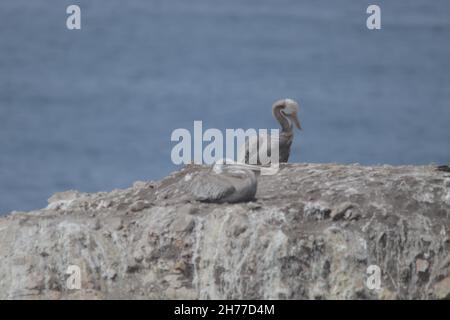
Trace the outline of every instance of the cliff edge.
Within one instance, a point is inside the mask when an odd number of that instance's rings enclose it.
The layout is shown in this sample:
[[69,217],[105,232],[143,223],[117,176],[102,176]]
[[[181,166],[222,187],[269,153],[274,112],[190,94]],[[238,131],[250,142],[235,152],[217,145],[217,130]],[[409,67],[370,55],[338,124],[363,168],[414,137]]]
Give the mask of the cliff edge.
[[[158,182],[137,182],[129,189],[89,194],[70,191],[56,194],[50,198],[48,208],[30,212],[15,212],[0,219],[0,299],[108,299],[112,298],[169,299],[450,299],[450,173],[439,171],[433,166],[372,166],[325,164],[285,164],[277,175],[260,177],[255,201],[237,204],[206,204],[192,201],[187,193],[190,180],[207,167],[190,165]],[[79,289],[67,285],[74,275],[79,276]],[[71,266],[79,269],[79,274],[70,274]]]

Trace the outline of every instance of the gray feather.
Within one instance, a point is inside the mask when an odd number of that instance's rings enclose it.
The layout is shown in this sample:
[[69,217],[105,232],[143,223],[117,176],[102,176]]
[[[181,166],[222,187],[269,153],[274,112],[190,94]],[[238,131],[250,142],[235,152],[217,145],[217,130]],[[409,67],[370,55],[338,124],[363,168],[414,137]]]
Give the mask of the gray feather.
[[192,195],[194,196],[195,200],[209,202],[217,202],[223,199],[232,194],[236,191],[235,187],[228,182],[217,175],[203,173],[195,177],[190,186]]

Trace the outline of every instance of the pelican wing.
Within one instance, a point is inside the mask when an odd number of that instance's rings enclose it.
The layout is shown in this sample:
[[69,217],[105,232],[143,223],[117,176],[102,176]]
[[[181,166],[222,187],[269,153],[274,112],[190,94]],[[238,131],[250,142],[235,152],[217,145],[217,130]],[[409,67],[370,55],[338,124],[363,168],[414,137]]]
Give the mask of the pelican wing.
[[235,187],[227,181],[223,179],[218,175],[209,173],[207,174],[202,174],[196,177],[192,182],[190,186],[192,195],[194,196],[195,200],[207,202],[218,202],[236,191]]

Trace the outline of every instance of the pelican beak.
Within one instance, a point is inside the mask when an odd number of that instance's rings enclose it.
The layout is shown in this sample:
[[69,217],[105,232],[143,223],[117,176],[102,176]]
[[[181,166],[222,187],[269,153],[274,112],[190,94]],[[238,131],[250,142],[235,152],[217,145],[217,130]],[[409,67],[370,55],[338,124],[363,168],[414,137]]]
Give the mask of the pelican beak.
[[291,118],[295,125],[299,130],[302,130],[302,128],[299,121],[296,113],[295,113],[291,115]]

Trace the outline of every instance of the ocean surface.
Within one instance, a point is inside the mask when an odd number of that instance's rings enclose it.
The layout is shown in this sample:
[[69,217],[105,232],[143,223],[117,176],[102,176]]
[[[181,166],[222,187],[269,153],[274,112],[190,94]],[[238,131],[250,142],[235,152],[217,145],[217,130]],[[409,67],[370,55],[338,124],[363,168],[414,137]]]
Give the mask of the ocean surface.
[[[382,30],[371,31],[366,28],[366,9],[373,1],[349,0],[306,1],[292,0],[94,0],[2,0],[0,4],[0,213],[45,207],[47,199],[55,192],[73,189],[89,192],[129,187],[135,180],[157,180],[177,169],[169,157],[174,143],[170,141],[171,132],[178,127],[193,130],[193,120],[203,120],[203,128],[278,128],[269,108],[276,99],[287,97],[295,99],[301,104],[300,117],[304,130],[296,133],[290,162],[328,162],[374,164],[413,164],[450,163],[450,0],[375,1],[381,8]],[[74,3],[81,7],[82,30],[70,31],[66,29],[66,7]]]

